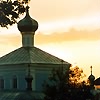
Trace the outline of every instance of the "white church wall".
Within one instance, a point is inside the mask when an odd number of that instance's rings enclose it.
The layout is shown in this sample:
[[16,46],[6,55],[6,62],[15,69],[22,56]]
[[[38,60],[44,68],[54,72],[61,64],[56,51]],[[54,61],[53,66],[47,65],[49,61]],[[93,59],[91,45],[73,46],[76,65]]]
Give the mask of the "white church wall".
[[[21,90],[25,90],[26,88],[26,83],[25,79],[26,73],[26,68],[24,68],[23,66],[17,65],[8,65],[6,66],[0,66],[0,76],[2,76],[4,80],[4,89],[11,90],[9,89],[13,89],[13,83],[12,85],[13,76],[16,76],[17,78],[17,89]],[[23,68],[21,68],[22,66]]]
[[[13,80],[13,76],[16,76],[17,80],[17,89],[20,90],[26,90],[27,86],[27,84],[25,78],[28,73],[28,64],[18,64],[14,65],[0,65],[0,78],[1,76],[4,80],[4,89],[11,90],[13,89],[13,85],[12,80]],[[48,79],[49,75],[51,74],[51,70],[54,68],[56,68],[63,67],[61,66],[63,65],[55,64],[31,64],[30,67],[30,74],[31,74],[33,78],[32,83],[32,87],[33,91],[41,91],[42,89],[42,85],[44,81]],[[66,65],[63,66],[65,69],[66,67]]]
[[50,73],[42,70],[43,71],[37,71],[35,75],[35,78],[36,82],[35,80],[36,88],[35,86],[36,90],[36,91],[40,91],[44,88],[42,86],[45,80],[46,81],[47,80]]

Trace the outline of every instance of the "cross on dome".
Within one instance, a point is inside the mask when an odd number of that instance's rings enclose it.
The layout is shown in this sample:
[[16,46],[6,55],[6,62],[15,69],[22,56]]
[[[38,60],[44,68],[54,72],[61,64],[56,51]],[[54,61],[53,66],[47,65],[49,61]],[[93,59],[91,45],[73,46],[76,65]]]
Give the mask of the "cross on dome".
[[91,76],[92,74],[92,66],[90,66],[91,70]]

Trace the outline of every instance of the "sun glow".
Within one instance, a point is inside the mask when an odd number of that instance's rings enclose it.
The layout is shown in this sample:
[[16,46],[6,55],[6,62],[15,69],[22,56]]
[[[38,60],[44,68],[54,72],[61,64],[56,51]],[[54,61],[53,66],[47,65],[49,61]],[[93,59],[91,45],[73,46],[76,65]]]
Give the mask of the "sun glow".
[[[100,34],[99,36],[100,30],[100,0],[52,0],[31,0],[30,5],[30,16],[38,21],[39,25],[39,27],[37,31],[36,32],[35,38],[36,42],[35,45],[43,50],[52,54],[67,61],[72,64],[77,65],[83,68],[84,72],[90,75],[90,71],[89,69],[92,64],[94,72],[93,70],[95,76],[99,76],[99,70],[100,63],[99,58],[100,60],[100,53],[99,55],[100,49]],[[17,24],[15,24],[8,29],[4,28],[0,28],[0,56],[4,55],[4,54],[8,53],[14,49],[15,49],[20,46],[21,46],[21,35],[17,28]],[[71,30],[71,29],[75,29],[76,30]],[[36,36],[39,35],[39,37]]]
[[68,41],[60,43],[60,45],[57,43],[50,44],[44,45],[38,45],[42,50],[46,51],[51,54],[63,59],[66,61],[67,61],[73,65],[74,66],[78,66],[84,70],[84,73],[86,73],[87,78],[90,74],[90,69],[89,71],[91,64],[93,67],[93,75],[94,73],[95,77],[98,77],[99,75],[99,70],[95,70],[98,68],[99,69],[100,62],[96,59],[100,59],[100,53],[99,55],[100,47],[100,41],[74,41],[74,44],[73,41],[67,42]]

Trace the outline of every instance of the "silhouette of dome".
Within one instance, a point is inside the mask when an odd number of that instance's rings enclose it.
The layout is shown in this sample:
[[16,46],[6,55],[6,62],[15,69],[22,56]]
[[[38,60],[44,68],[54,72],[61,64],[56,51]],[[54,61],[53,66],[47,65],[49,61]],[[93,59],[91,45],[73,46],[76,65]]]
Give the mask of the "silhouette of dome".
[[100,85],[100,77],[96,79],[94,84],[96,85]]
[[91,81],[94,81],[95,80],[95,76],[91,74],[88,79]]
[[30,17],[29,12],[29,6],[27,6],[26,9],[26,15],[23,19],[18,22],[18,26],[17,26],[20,32],[35,32],[38,28],[38,22]]
[[92,66],[90,66],[91,70],[91,74],[88,78],[92,83],[95,79],[95,77],[96,76],[92,75]]

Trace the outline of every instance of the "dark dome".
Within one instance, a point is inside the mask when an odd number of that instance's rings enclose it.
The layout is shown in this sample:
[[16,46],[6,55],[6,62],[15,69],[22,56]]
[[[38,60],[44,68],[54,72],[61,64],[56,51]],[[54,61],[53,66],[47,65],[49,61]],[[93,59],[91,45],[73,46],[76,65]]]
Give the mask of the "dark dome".
[[91,74],[88,79],[91,81],[94,81],[95,80],[95,76]]
[[18,28],[20,32],[35,32],[38,28],[38,22],[30,17],[28,9],[29,9],[28,5],[26,8],[26,15],[23,19],[18,22]]
[[95,85],[100,85],[100,77],[95,80]]

